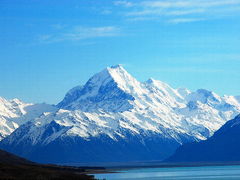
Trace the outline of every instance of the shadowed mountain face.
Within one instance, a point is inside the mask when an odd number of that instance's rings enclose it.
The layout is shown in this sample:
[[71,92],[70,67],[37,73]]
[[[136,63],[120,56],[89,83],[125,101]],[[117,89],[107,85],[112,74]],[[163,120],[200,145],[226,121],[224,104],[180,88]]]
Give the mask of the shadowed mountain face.
[[[202,140],[208,138],[228,120],[240,113],[240,100],[233,96],[225,96],[221,97],[213,92],[202,89],[192,92],[186,89],[174,89],[167,84],[151,78],[145,82],[140,82],[133,77],[121,66],[115,66],[109,67],[91,77],[83,86],[78,86],[70,90],[62,101],[56,106],[40,105],[36,106],[4,101],[0,102],[0,135],[2,130],[7,130],[2,133],[6,137],[0,143],[0,147],[8,151],[37,162],[48,163],[119,162],[161,160],[171,155],[180,145],[184,143]],[[10,113],[15,110],[13,114]]]
[[208,139],[204,141],[197,142],[186,144],[185,144],[177,149],[174,155],[173,155],[165,161],[172,162],[229,162],[240,161],[240,115],[239,115],[234,118],[234,119],[229,121],[222,126],[219,130],[215,132],[213,136]]
[[[28,139],[23,143],[18,144],[16,140],[10,147],[3,139],[1,146],[10,151],[37,162],[43,163],[66,164],[74,164],[81,163],[94,166],[95,163],[117,162],[153,161],[161,159],[172,154],[179,145],[180,144],[173,139],[164,137],[158,134],[149,134],[145,136],[139,135],[126,134],[124,139],[120,137],[114,140],[108,136],[103,135],[96,137],[89,138],[86,140],[77,136],[72,137],[70,136],[62,136],[61,138],[57,138],[49,143],[43,144],[38,143],[34,145]],[[52,122],[46,129],[47,129],[42,136],[42,143],[44,143],[46,137],[50,136],[57,131],[66,131],[65,126],[62,127],[57,124]],[[25,130],[29,131],[33,127],[29,122],[29,130],[24,125],[14,132],[14,135],[24,136]],[[188,142],[190,137],[189,136],[179,135],[182,141]],[[19,132],[23,132],[23,134],[18,134]],[[23,126],[24,130],[21,129]]]

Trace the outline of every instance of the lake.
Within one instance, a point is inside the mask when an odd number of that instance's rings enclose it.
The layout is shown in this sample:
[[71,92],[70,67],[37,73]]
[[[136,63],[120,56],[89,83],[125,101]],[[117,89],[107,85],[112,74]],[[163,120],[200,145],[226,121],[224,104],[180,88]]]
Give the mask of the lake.
[[205,166],[203,167],[185,167],[163,168],[142,168],[125,170],[117,171],[119,173],[101,174],[94,174],[96,178],[100,179],[113,180],[159,180],[157,179],[166,180],[186,180],[184,179],[191,180],[213,179],[222,180],[239,180],[240,178],[240,166]]

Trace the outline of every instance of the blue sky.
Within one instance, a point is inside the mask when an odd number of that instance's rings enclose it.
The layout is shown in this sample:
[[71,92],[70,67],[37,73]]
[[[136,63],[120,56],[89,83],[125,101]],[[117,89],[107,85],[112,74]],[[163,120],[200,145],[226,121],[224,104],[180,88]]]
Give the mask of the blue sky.
[[146,0],[124,1],[97,0],[0,0],[0,96],[7,98],[18,98],[28,102],[39,102],[56,103],[60,101],[68,90],[76,85],[83,84],[94,74],[111,65],[122,64],[126,70],[139,80],[144,81],[151,77],[168,83],[173,87],[184,87],[194,90],[201,88],[212,90],[219,94],[240,95],[239,71],[240,63],[240,0]]

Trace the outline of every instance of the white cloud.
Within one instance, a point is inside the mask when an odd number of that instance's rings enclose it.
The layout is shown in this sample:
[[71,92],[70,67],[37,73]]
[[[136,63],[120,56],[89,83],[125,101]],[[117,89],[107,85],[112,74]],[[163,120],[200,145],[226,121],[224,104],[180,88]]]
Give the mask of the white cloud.
[[101,14],[106,15],[112,14],[112,11],[107,9],[106,9],[102,11]]
[[237,11],[230,11],[234,8],[240,9],[240,0],[185,0],[187,1],[179,0],[150,0],[148,1],[144,0],[142,1],[135,1],[135,3],[128,1],[118,1],[114,3],[116,6],[120,6],[125,8],[123,12],[127,19],[142,20],[151,20],[157,17],[168,22],[170,22],[168,17],[172,18],[172,21],[178,21],[175,19],[179,19],[179,22],[190,22],[190,19],[211,19],[214,15],[214,18],[219,17],[223,17],[225,14],[228,15],[232,14],[233,15],[237,13]]
[[165,14],[169,15],[176,16],[184,15],[195,14],[204,13],[205,11],[206,10],[202,8],[200,9],[194,9],[180,10],[176,10],[170,11]]
[[191,22],[202,21],[205,19],[195,18],[174,18],[176,19],[171,19],[166,22],[176,24],[181,23],[186,23]]
[[38,38],[41,42],[50,43],[64,41],[78,41],[86,39],[90,39],[104,37],[108,37],[119,36],[120,34],[120,28],[113,26],[95,27],[91,27],[75,26],[68,30],[67,31],[54,34],[46,35],[42,35]]
[[61,29],[65,28],[65,25],[61,24],[55,24],[51,25],[51,27],[58,30]]
[[159,9],[151,9],[153,10],[145,9],[147,10],[139,11],[135,11],[127,13],[125,14],[128,16],[151,16],[149,15],[154,16],[154,15],[157,16],[178,16],[182,15],[197,14],[205,12],[205,9],[193,9],[179,10],[175,10],[169,9],[171,10]]
[[199,7],[197,8],[204,7],[213,7],[220,6],[233,5],[240,4],[240,1],[238,0],[207,0],[209,1],[203,0],[194,0],[182,1],[175,0],[171,1],[143,1],[140,5],[145,7],[156,8],[184,8]]
[[128,21],[154,21],[159,20],[155,17],[131,17],[126,20]]
[[119,5],[127,7],[131,7],[135,5],[131,2],[127,1],[114,1],[114,5]]
[[74,30],[63,34],[63,37],[68,40],[77,40],[93,38],[100,37],[106,37],[117,36],[119,33],[119,28],[113,26],[97,27],[92,27],[88,28],[80,26],[81,27],[75,27]]
[[191,3],[191,1],[144,1],[139,5],[141,6],[151,8],[176,8],[189,6]]

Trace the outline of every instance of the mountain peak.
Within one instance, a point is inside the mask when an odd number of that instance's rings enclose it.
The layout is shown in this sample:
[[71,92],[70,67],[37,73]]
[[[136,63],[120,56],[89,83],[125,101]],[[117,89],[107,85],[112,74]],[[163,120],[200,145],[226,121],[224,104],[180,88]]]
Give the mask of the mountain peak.
[[151,84],[155,82],[156,80],[152,78],[149,78],[146,82],[146,83]]
[[129,77],[131,76],[132,77],[123,67],[123,66],[119,64],[117,65],[108,67],[104,70],[103,71],[107,70],[107,71],[112,78],[116,78],[114,79],[117,80],[116,76]]
[[190,101],[201,101],[199,102],[206,104],[204,103],[212,104],[221,103],[221,97],[219,96],[215,93],[211,91],[204,89],[198,89],[197,91],[192,93],[187,96],[187,100]]
[[176,90],[172,88],[166,83],[158,80],[152,79],[154,78],[150,78],[144,83],[148,83],[147,84],[157,88],[163,91],[169,91],[167,92],[174,91]]
[[93,85],[97,88],[98,87],[104,86],[110,82],[115,83],[116,83],[118,87],[125,91],[129,92],[131,91],[129,87],[129,86],[139,84],[139,82],[133,77],[120,65],[116,65],[114,66],[108,67],[91,77],[86,84]]
[[122,65],[119,64],[114,66],[108,67],[104,70],[100,73],[102,74],[97,74],[97,76],[101,75],[107,71],[107,73],[110,79],[111,79],[117,84],[119,88],[127,92],[128,93],[132,93],[136,92],[136,88],[139,88],[140,86],[140,82],[138,81],[124,69]]
[[118,65],[114,65],[109,68],[113,69],[124,69],[122,65],[120,64],[116,64]]
[[[127,100],[134,100],[133,95],[132,97],[131,92],[136,92],[137,87],[140,83],[134,78],[120,65],[115,66],[111,66],[106,68],[100,72],[94,75],[88,80],[84,86],[80,86],[73,89],[66,95],[62,102],[57,105],[59,108],[74,109],[80,109],[84,111],[92,111],[102,109],[106,111],[119,111],[128,110],[131,106]],[[113,106],[115,103],[116,107]]]
[[151,84],[157,86],[168,87],[170,86],[166,83],[159,80],[153,79],[154,78],[149,78],[146,82],[146,83]]

